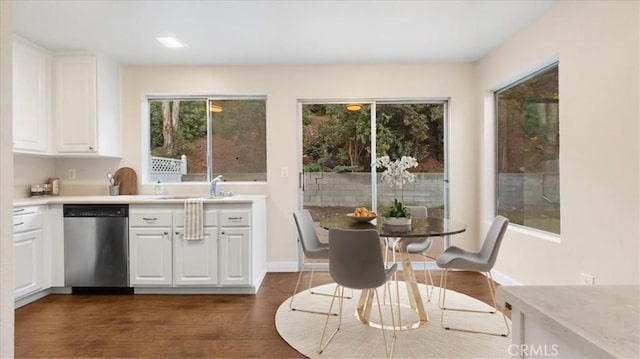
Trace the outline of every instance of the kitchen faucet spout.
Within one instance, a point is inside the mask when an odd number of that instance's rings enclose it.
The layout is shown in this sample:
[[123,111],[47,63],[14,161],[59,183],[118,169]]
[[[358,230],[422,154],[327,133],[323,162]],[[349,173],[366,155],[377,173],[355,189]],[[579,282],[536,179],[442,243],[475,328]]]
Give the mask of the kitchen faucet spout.
[[212,197],[218,196],[217,195],[217,183],[221,181],[223,177],[222,175],[219,175],[212,180],[211,179],[210,186],[210,191],[209,195]]

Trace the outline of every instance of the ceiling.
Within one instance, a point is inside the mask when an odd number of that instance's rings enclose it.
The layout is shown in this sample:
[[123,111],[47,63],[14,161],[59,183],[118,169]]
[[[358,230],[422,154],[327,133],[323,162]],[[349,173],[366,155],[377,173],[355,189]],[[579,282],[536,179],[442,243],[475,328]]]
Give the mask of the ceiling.
[[[553,5],[552,0],[440,1],[384,1],[360,0],[330,1],[326,0],[256,1],[112,1],[13,0],[12,5],[12,25],[14,32],[50,50],[86,50],[104,53],[122,64],[150,65],[333,64],[432,63],[471,62],[479,59],[538,17]],[[154,39],[161,35],[174,35],[187,46],[181,49],[167,49]]]

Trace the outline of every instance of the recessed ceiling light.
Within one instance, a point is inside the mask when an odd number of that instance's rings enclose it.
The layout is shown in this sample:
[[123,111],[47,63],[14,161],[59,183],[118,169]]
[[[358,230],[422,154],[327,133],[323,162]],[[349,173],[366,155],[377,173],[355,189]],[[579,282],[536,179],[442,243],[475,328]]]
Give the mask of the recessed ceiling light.
[[172,36],[159,36],[155,38],[165,46],[169,48],[183,48],[184,46],[176,37]]

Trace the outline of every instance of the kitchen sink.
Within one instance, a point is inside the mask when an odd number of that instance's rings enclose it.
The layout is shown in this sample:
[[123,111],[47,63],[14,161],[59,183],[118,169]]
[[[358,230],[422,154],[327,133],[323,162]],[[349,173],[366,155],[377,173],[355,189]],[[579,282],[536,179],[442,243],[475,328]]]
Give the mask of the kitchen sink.
[[234,196],[231,192],[226,192],[222,194],[217,196],[206,195],[202,196],[194,195],[162,195],[152,196],[148,198],[150,199],[164,200],[169,199],[186,199],[193,198],[212,199],[216,199],[233,197]]

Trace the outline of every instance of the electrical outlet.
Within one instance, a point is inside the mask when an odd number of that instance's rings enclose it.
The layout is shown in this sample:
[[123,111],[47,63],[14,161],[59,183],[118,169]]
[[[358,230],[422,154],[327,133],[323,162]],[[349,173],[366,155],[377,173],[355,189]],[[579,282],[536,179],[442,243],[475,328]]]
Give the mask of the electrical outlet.
[[71,180],[76,180],[77,176],[76,169],[74,168],[70,169],[68,169],[68,179]]
[[595,281],[595,277],[589,274],[581,273],[580,277],[581,279],[581,283],[584,285],[594,285]]
[[282,167],[281,170],[281,177],[284,178],[288,177],[288,167]]

